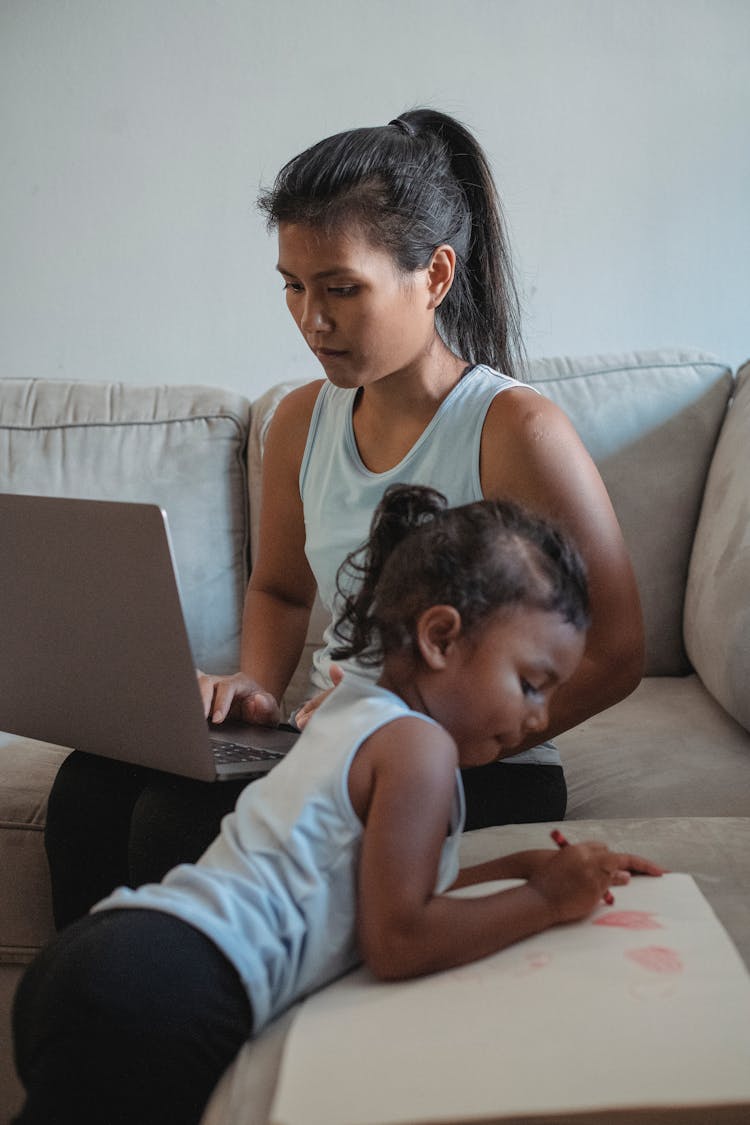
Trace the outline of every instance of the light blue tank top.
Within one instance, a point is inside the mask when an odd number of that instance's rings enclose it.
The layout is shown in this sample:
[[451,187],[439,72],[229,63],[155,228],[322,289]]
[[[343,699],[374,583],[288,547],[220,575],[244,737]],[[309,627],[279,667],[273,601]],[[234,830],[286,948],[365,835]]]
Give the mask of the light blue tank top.
[[[181,865],[172,870],[161,883],[132,889],[120,888],[93,909],[149,908],[177,916],[208,936],[234,965],[248,993],[254,1016],[254,1032],[297,999],[347,971],[360,960],[356,942],[357,873],[363,828],[347,793],[349,768],[359,747],[371,733],[397,718],[414,715],[434,726],[434,720],[412,711],[400,697],[358,676],[347,677],[321,706],[286,759],[267,775],[242,791],[234,813],[224,818],[220,834],[196,865]],[[463,787],[457,770],[450,830],[442,849],[435,891],[442,894],[458,876],[460,836],[464,820]]]
[[[397,466],[378,474],[367,469],[359,454],[353,427],[353,410],[358,390],[336,387],[327,382],[321,387],[312,415],[300,471],[300,489],[304,513],[307,558],[317,583],[319,595],[331,621],[323,635],[323,647],[313,654],[312,685],[321,691],[330,686],[330,653],[340,643],[334,635],[332,622],[338,617],[337,570],[347,555],[367,540],[372,515],[385,490],[393,483],[426,484],[445,494],[451,507],[483,499],[480,475],[480,453],[483,425],[494,396],[521,383],[484,365],[476,365],[463,376],[442,403],[423,433]],[[504,760],[509,763],[559,764],[559,754],[552,743],[546,743]],[[352,664],[358,674],[376,678],[379,671]]]

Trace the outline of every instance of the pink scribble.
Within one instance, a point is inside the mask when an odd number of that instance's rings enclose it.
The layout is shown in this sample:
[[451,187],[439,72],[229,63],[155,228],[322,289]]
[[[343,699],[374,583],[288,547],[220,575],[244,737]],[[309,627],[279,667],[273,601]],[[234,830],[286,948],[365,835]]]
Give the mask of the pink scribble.
[[539,951],[534,953],[526,953],[523,962],[515,968],[515,977],[526,977],[546,967],[552,961],[552,955],[544,952]]
[[678,953],[672,949],[660,946],[650,946],[626,951],[625,956],[647,970],[662,974],[679,973],[683,971],[684,966]]
[[632,930],[664,929],[662,925],[657,921],[652,912],[629,910],[619,910],[605,912],[593,921],[593,925],[617,927]]

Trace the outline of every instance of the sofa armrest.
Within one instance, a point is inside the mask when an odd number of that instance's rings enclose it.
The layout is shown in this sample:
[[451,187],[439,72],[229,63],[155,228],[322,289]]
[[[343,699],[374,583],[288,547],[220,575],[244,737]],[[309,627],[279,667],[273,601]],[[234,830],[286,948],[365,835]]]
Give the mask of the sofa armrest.
[[710,692],[737,721],[750,730],[750,555],[750,366],[749,362],[738,373],[735,394],[720,435],[707,480],[691,558],[685,603],[684,628],[685,644],[692,663]]

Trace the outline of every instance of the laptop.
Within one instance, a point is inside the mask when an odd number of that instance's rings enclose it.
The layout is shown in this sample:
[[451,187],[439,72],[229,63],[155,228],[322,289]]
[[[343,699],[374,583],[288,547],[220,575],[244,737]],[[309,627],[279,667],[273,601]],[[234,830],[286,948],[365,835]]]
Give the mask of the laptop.
[[284,757],[299,735],[290,728],[269,728],[231,722],[212,728],[206,723],[182,609],[166,513],[156,505],[0,493],[0,730],[204,781],[251,778],[268,771]]

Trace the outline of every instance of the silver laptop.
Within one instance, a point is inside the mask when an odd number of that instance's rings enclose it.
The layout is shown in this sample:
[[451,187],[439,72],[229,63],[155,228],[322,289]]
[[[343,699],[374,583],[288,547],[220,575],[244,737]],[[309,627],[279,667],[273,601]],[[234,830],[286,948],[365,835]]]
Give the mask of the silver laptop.
[[157,505],[0,494],[0,730],[201,780],[252,777],[275,766],[298,737],[292,730],[226,723],[210,729],[205,720],[179,594],[166,515]]

